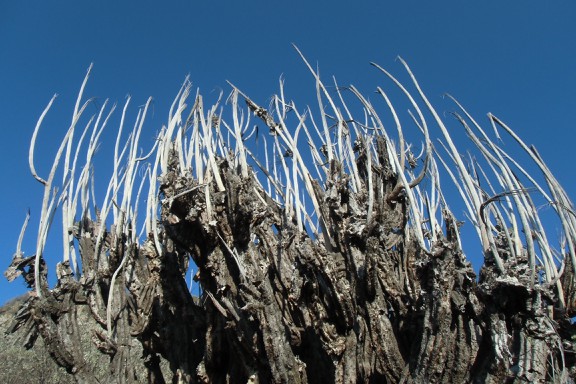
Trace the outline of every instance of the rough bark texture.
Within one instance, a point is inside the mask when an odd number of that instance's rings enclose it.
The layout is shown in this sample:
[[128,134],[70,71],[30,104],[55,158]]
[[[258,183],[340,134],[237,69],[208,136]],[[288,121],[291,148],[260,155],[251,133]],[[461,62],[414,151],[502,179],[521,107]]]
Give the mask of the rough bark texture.
[[[160,258],[150,240],[139,248],[121,250],[129,255],[128,270],[137,277],[114,305],[117,334],[113,342],[104,332],[95,334],[98,349],[111,355],[110,376],[119,382],[164,382],[158,364],[158,354],[169,361],[177,382],[281,382],[285,383],[358,382],[487,382],[559,380],[553,373],[574,365],[574,360],[561,361],[562,332],[574,332],[567,322],[558,323],[552,319],[553,293],[519,278],[500,278],[490,267],[484,267],[480,281],[449,234],[456,230],[454,221],[448,221],[447,235],[431,253],[422,251],[406,231],[406,200],[401,197],[389,203],[381,197],[371,222],[366,222],[366,195],[352,194],[346,186],[346,176],[335,171],[319,198],[328,214],[329,247],[297,232],[294,223],[277,204],[258,198],[266,195],[252,178],[244,179],[223,160],[218,164],[227,192],[211,191],[215,222],[206,220],[205,190],[199,188],[173,199],[179,192],[197,186],[197,181],[180,177],[172,171],[163,177],[161,189],[167,203],[161,208],[166,230],[163,236],[167,252]],[[78,282],[62,276],[58,286],[41,299],[32,296],[28,301],[26,319],[44,339],[52,357],[83,383],[97,382],[83,361],[74,314],[78,305],[91,305],[94,317],[105,325],[104,304],[112,267],[92,269],[86,256],[94,227],[85,222],[78,238],[84,244],[85,276],[97,275]],[[136,337],[142,343],[149,373],[136,373],[123,364],[130,353],[130,337]],[[203,296],[197,300],[191,296],[182,273],[189,254],[197,265]],[[383,185],[385,193],[396,185],[396,179],[377,176],[374,183]]]
[[[410,218],[410,202],[389,156],[385,137],[377,137],[372,156],[359,144],[355,158],[361,189],[353,192],[350,186],[352,176],[336,158],[328,161],[325,181],[310,180],[319,208],[321,234],[298,230],[297,217],[265,191],[252,171],[245,173],[234,154],[214,158],[214,166],[208,166],[202,182],[180,166],[177,151],[170,151],[167,168],[159,178],[160,218],[156,234],[150,233],[142,244],[131,244],[112,227],[104,234],[97,250],[100,223],[85,217],[73,227],[82,260],[82,272],[77,280],[66,262],[58,265],[58,285],[49,291],[42,272],[41,296],[31,295],[17,315],[13,331],[21,327],[28,335],[28,346],[40,334],[52,358],[81,383],[113,382],[308,383],[435,383],[574,382],[574,340],[576,332],[568,317],[575,315],[573,267],[568,257],[562,278],[545,285],[531,275],[526,256],[511,257],[505,232],[493,234],[500,239],[498,252],[507,273],[501,273],[489,251],[481,250],[486,260],[478,278],[458,245],[458,222],[447,209],[442,214],[446,227],[424,235],[434,239],[429,250],[422,247]],[[93,333],[94,346],[110,357],[109,377],[96,377],[84,358],[76,316],[79,307],[89,307],[95,324],[101,329]],[[33,260],[17,256],[13,261],[11,278],[20,271],[35,288]],[[142,345],[145,371],[137,371],[128,364],[134,338]],[[185,278],[191,259],[197,267],[196,278],[202,289],[201,297],[192,297]],[[173,377],[163,377],[160,360],[168,360]],[[566,305],[558,304],[559,286],[568,298]],[[276,130],[264,110],[254,112]],[[112,274],[120,268],[121,272],[112,286]],[[112,328],[107,330],[107,316],[111,316]],[[224,187],[217,184],[217,171]],[[297,160],[286,155],[286,162]]]

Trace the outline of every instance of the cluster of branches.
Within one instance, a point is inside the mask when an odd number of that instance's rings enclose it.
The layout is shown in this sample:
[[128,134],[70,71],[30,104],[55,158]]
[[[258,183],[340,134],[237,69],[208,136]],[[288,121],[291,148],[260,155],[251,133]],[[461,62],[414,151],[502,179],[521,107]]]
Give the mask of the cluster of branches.
[[[230,96],[206,109],[201,94],[191,95],[192,85],[186,80],[170,109],[168,124],[162,128],[151,151],[141,154],[139,143],[150,100],[139,111],[137,120],[125,139],[125,117],[131,99],[125,103],[114,148],[113,169],[103,200],[97,200],[92,167],[99,139],[115,109],[107,104],[81,128],[79,123],[90,101],[82,101],[88,72],[75,105],[72,122],[59,147],[48,177],[43,179],[35,170],[34,153],[38,131],[54,99],[49,102],[34,131],[29,155],[32,174],[45,188],[34,255],[26,258],[21,249],[27,218],[7,277],[12,280],[22,274],[33,291],[17,315],[11,331],[21,330],[28,348],[40,334],[53,359],[81,382],[93,383],[99,380],[165,382],[159,361],[169,361],[173,382],[347,382],[379,380],[387,382],[502,382],[509,379],[560,382],[574,376],[574,329],[569,318],[575,315],[576,219],[572,203],[534,148],[530,148],[498,117],[487,115],[496,140],[455,100],[455,114],[480,156],[461,156],[444,122],[425,95],[406,63],[400,59],[412,82],[413,94],[387,70],[374,64],[400,91],[409,103],[411,123],[424,137],[419,155],[406,141],[400,116],[385,89],[377,87],[378,101],[394,125],[394,138],[374,104],[353,86],[328,88],[304,58],[315,80],[318,104],[317,116],[310,108],[302,110],[285,98],[283,84],[268,108],[263,108],[233,85]],[[447,174],[466,207],[467,215],[479,237],[477,253],[485,257],[479,280],[463,254],[459,226],[448,205],[439,177]],[[93,321],[93,346],[110,357],[109,378],[97,378],[86,361],[78,337],[89,328],[78,326],[75,314],[79,307],[89,307]],[[57,211],[62,213],[63,258],[56,267],[57,284],[50,289],[44,257],[47,236]],[[529,156],[542,176],[537,178],[498,145],[500,130],[511,136]],[[559,237],[547,233],[534,199],[535,194],[555,212],[563,234]],[[143,346],[144,372],[127,363],[135,341]],[[193,297],[188,277],[192,269],[201,294]],[[270,134],[262,135],[253,121],[267,126]],[[58,169],[62,169],[62,181],[56,189]],[[350,105],[354,102],[362,108],[359,115]]]

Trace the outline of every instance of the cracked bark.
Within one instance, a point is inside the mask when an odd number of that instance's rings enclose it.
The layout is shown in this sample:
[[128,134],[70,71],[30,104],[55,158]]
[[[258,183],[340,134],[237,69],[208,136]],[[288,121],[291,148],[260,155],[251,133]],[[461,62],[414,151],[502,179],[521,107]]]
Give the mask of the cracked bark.
[[[365,216],[366,193],[351,194],[345,186],[347,178],[334,174],[321,200],[330,218],[327,226],[334,239],[330,252],[323,243],[296,231],[295,223],[278,205],[264,203],[253,191],[265,195],[253,178],[244,179],[222,159],[219,164],[227,193],[219,193],[211,183],[208,195],[202,187],[170,200],[182,190],[196,186],[194,180],[177,177],[177,168],[163,177],[162,196],[172,204],[162,206],[164,255],[159,255],[151,240],[131,250],[121,250],[130,258],[125,271],[133,277],[127,286],[124,278],[117,280],[117,292],[122,292],[114,302],[115,342],[102,333],[99,348],[112,356],[110,380],[127,383],[145,379],[159,383],[165,382],[157,362],[159,355],[168,360],[174,375],[172,382],[391,382],[489,382],[553,380],[550,373],[563,367],[558,354],[559,337],[549,311],[554,302],[552,294],[517,278],[499,278],[495,270],[485,265],[479,284],[470,265],[448,235],[430,253],[423,251],[407,232],[405,217],[407,200],[400,198],[390,204],[383,198],[374,209],[377,213],[368,225],[359,224]],[[95,277],[78,282],[62,276],[59,286],[42,298],[31,298],[26,304],[31,318],[55,361],[84,383],[99,382],[87,370],[78,341],[79,330],[74,317],[76,305],[91,305],[94,314],[104,313],[110,273],[105,270],[93,270],[93,225],[87,225],[79,236],[87,275]],[[125,363],[130,352],[129,339],[135,337],[143,344],[149,373],[138,376]],[[203,295],[195,301],[183,280],[188,254],[198,266]],[[394,178],[374,180],[393,190]],[[213,217],[206,213],[206,198],[209,194],[213,208]]]
[[[188,383],[260,382],[265,383],[440,383],[569,382],[574,379],[576,330],[568,319],[576,314],[573,267],[568,256],[559,284],[566,294],[566,306],[559,305],[557,284],[540,284],[532,279],[525,252],[512,259],[505,233],[499,233],[497,248],[508,274],[502,275],[496,266],[495,255],[483,250],[486,260],[478,278],[458,245],[458,224],[449,210],[442,213],[446,228],[424,236],[436,237],[431,250],[424,249],[410,218],[409,191],[421,178],[406,184],[394,171],[384,136],[375,137],[374,162],[360,144],[356,160],[360,190],[353,191],[343,165],[332,159],[325,181],[311,180],[311,192],[318,202],[320,235],[298,230],[298,221],[289,208],[276,202],[261,186],[254,172],[237,168],[233,153],[219,157],[207,168],[203,181],[192,178],[189,171],[180,169],[178,153],[170,153],[166,172],[160,176],[160,225],[140,244],[129,244],[125,232],[118,236],[115,225],[101,233],[99,219],[83,218],[74,228],[82,263],[82,276],[76,281],[67,262],[57,265],[58,284],[49,291],[44,264],[40,264],[40,281],[34,281],[34,260],[16,255],[6,275],[10,280],[22,274],[32,290],[40,283],[42,295],[31,295],[19,311],[9,332],[22,330],[27,348],[41,335],[52,358],[81,383],[115,382]],[[111,357],[107,377],[97,377],[86,358],[79,336],[90,329],[94,348]],[[249,105],[276,135],[282,128],[267,111],[249,101]],[[202,289],[200,297],[193,297],[186,282],[191,260],[198,269],[195,278]],[[136,341],[142,348],[143,371],[130,365]],[[76,313],[82,306],[90,310],[92,325],[78,324]],[[160,361],[168,361],[172,377],[164,377]]]

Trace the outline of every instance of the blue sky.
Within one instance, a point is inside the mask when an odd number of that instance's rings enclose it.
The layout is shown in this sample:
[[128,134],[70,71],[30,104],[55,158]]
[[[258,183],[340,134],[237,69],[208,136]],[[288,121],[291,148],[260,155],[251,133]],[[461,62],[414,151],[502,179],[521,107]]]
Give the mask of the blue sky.
[[[29,233],[22,247],[28,256],[34,252],[35,230],[39,216],[42,188],[30,175],[27,159],[29,141],[37,119],[54,93],[60,94],[41,132],[37,161],[40,174],[46,174],[60,139],[68,126],[77,93],[87,68],[93,61],[94,69],[85,96],[96,97],[96,105],[107,98],[122,104],[127,94],[132,96],[134,106],[144,104],[148,96],[154,97],[154,110],[147,123],[148,142],[167,119],[169,105],[187,74],[206,96],[216,98],[220,89],[228,92],[227,79],[263,105],[277,89],[279,76],[284,75],[289,97],[304,104],[313,102],[315,88],[312,78],[291,45],[295,43],[326,78],[335,75],[340,84],[354,84],[367,95],[386,80],[368,64],[373,60],[397,74],[404,74],[396,58],[399,54],[409,63],[430,98],[441,111],[450,111],[456,108],[441,96],[446,92],[455,96],[482,122],[487,112],[494,113],[512,127],[529,143],[534,143],[572,198],[576,195],[573,165],[576,161],[573,147],[576,141],[576,4],[572,1],[413,1],[395,2],[377,1],[246,1],[76,1],[0,1],[0,154],[3,166],[3,182],[0,191],[0,250],[2,271],[9,264],[26,211],[30,207],[32,215]],[[25,290],[20,280],[10,284],[0,278],[0,303]],[[102,146],[113,145],[105,136]]]

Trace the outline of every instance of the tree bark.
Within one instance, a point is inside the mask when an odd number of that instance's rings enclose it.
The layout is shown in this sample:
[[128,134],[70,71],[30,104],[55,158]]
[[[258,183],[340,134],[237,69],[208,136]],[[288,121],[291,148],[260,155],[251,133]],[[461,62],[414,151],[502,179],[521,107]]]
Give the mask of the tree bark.
[[[478,278],[459,246],[459,224],[446,206],[442,214],[444,228],[416,221],[412,213],[416,204],[429,206],[423,193],[416,201],[410,193],[423,178],[415,176],[409,184],[391,161],[395,155],[386,136],[358,137],[353,158],[357,174],[335,157],[325,162],[326,180],[316,180],[299,168],[300,176],[312,191],[309,199],[318,202],[316,234],[309,222],[302,228],[298,204],[265,191],[254,170],[244,168],[240,152],[224,154],[204,153],[206,166],[201,179],[182,167],[183,157],[176,148],[164,153],[167,167],[159,178],[160,220],[141,244],[130,243],[130,231],[117,231],[115,225],[101,233],[100,217],[83,216],[73,229],[83,263],[81,277],[74,277],[68,263],[58,264],[58,285],[49,291],[44,270],[39,281],[34,281],[34,262],[16,255],[9,271],[10,279],[22,273],[32,288],[40,283],[42,296],[31,296],[19,312],[11,331],[21,328],[29,332],[27,345],[31,346],[39,333],[53,359],[81,383],[115,382],[232,383],[467,383],[574,382],[576,328],[568,319],[576,314],[573,266],[566,256],[563,275],[548,283],[532,273],[527,248],[512,247],[507,228],[488,227],[497,240],[491,249],[479,249],[486,259]],[[98,377],[86,360],[79,335],[92,329],[93,347],[111,358],[107,377]],[[266,111],[247,99],[248,107],[270,127],[273,139],[285,133]],[[195,278],[201,288],[201,297],[193,297],[186,281],[191,259],[197,270]],[[76,314],[80,307],[90,309],[92,325],[78,325]],[[143,369],[133,366],[134,342],[141,344]],[[286,152],[282,162],[300,162],[299,154]],[[172,377],[163,377],[162,360],[168,362]],[[404,153],[398,161],[404,173]],[[561,290],[567,295],[565,303],[560,302]],[[291,191],[277,187],[276,195]],[[367,141],[375,142],[371,153]]]

